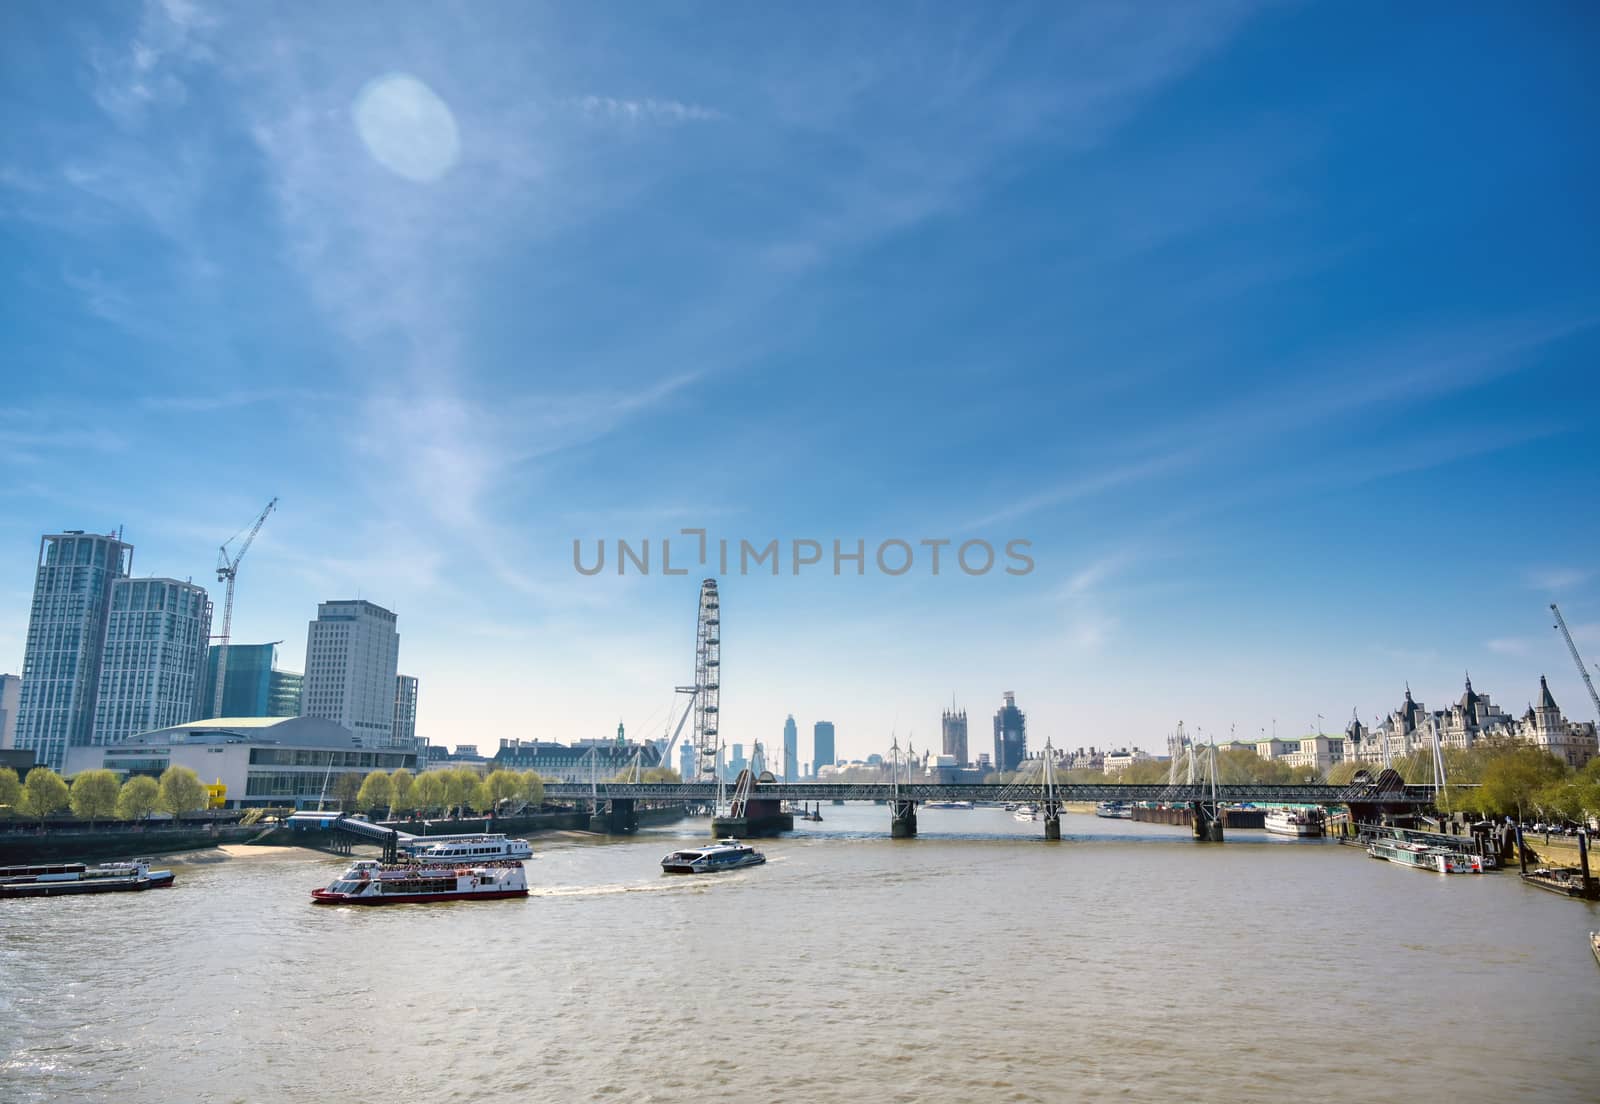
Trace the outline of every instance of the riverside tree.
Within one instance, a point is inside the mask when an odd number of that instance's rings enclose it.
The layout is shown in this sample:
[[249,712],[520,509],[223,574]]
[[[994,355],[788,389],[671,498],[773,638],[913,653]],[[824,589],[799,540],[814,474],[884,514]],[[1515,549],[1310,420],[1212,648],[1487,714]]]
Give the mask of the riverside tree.
[[52,769],[35,766],[28,774],[23,784],[19,808],[28,816],[37,817],[42,828],[45,817],[70,805],[70,793],[67,785]]
[[400,767],[389,776],[390,790],[390,815],[393,816],[400,812],[411,808],[414,777],[410,771]]
[[445,805],[457,815],[463,815],[474,798],[474,792],[481,780],[476,772],[467,768],[456,768],[442,772],[445,791]]
[[519,775],[522,787],[518,796],[530,806],[536,809],[542,805],[544,800],[544,780],[537,772],[531,770],[523,772]]
[[73,778],[70,789],[70,803],[74,815],[81,819],[87,819],[92,829],[99,819],[114,816],[121,786],[115,773],[105,769],[82,771]]
[[523,777],[514,771],[501,769],[491,772],[483,782],[488,791],[490,805],[498,812],[502,811],[505,804],[520,798],[524,789]]
[[140,775],[128,779],[122,786],[116,802],[115,814],[119,819],[141,821],[148,817],[160,804],[160,787],[156,780],[146,775]]
[[362,775],[352,772],[345,772],[334,777],[332,787],[332,796],[338,801],[340,810],[351,811],[356,810],[362,783]]
[[445,802],[445,785],[442,771],[425,771],[417,776],[411,788],[410,800],[415,810],[425,815],[442,808]]
[[358,808],[376,814],[390,805],[391,799],[391,783],[388,775],[379,770],[368,774],[362,782],[355,803]]
[[208,800],[208,794],[195,771],[189,768],[175,765],[167,768],[162,774],[159,785],[159,808],[171,814],[175,820],[180,820],[185,814],[195,812],[205,808]]
[[8,813],[15,810],[20,802],[22,787],[16,771],[9,767],[0,767],[0,809]]

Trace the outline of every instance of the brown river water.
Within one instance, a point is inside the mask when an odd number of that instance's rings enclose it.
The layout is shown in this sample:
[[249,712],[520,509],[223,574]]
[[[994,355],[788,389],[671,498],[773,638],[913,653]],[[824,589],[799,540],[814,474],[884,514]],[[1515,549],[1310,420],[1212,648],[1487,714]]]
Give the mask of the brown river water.
[[1600,910],[1520,885],[1513,874],[1445,877],[1374,861],[1358,849],[1234,830],[1224,845],[1193,843],[1186,830],[1069,815],[1059,845],[1000,810],[923,810],[917,840],[889,840],[887,808],[823,806],[824,822],[762,846],[768,864],[717,876],[666,877],[657,862],[684,838],[704,839],[703,819],[617,841],[535,837],[530,900],[357,909],[310,906],[308,892],[342,870],[340,860],[290,849],[218,861],[173,861],[175,888],[139,894],[0,902],[0,1104],[50,1101],[193,1102],[702,1101],[910,1102],[1135,1100],[1236,1101],[1600,1101],[1600,971],[1585,942]]

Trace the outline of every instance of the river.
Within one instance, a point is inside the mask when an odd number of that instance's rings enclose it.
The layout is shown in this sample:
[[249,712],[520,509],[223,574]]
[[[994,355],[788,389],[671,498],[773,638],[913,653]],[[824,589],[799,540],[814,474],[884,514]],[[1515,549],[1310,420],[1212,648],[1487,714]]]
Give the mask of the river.
[[762,845],[769,864],[710,878],[662,876],[660,855],[706,829],[703,819],[621,840],[536,837],[530,900],[363,909],[311,907],[307,893],[342,869],[338,860],[298,850],[234,851],[238,858],[174,863],[176,887],[157,892],[0,903],[0,1102],[336,1101],[340,1104],[515,1100],[908,1102],[1122,1100],[1278,1101],[1325,1100],[1586,1101],[1600,1100],[1600,973],[1584,939],[1600,910],[1520,885],[1513,875],[1443,877],[1370,860],[1358,849],[1234,830],[1224,845],[1196,844],[1180,829],[1069,815],[1060,845],[1000,810],[923,810],[917,840],[890,841],[886,807],[823,806],[824,822]]

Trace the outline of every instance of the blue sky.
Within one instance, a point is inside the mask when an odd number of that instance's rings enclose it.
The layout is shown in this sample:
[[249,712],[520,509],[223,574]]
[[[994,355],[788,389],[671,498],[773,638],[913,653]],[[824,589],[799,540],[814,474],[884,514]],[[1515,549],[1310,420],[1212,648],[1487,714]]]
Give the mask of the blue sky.
[[282,502],[240,571],[235,640],[279,640],[296,667],[317,601],[361,595],[398,611],[403,669],[421,678],[420,733],[446,743],[660,731],[674,684],[690,681],[697,578],[578,576],[571,541],[662,538],[692,526],[738,540],[1029,539],[1033,574],[725,577],[724,736],[776,741],[785,715],[836,721],[844,755],[882,749],[892,731],[926,746],[951,695],[973,713],[976,751],[1005,689],[1028,711],[1034,743],[1159,746],[1177,720],[1213,733],[1295,732],[1393,708],[1406,681],[1432,706],[1459,694],[1461,678],[1520,709],[1545,671],[1569,716],[1591,713],[1546,609],[1558,599],[1591,657],[1600,660],[1600,529],[1594,514],[1600,337],[1600,90],[1591,77],[1600,23],[1590,5],[1280,4],[757,8],[499,4],[211,6],[10,3],[0,13],[0,330],[6,367],[0,405],[0,668],[19,668],[38,533],[126,526],[138,572],[209,578],[217,546],[277,494]]

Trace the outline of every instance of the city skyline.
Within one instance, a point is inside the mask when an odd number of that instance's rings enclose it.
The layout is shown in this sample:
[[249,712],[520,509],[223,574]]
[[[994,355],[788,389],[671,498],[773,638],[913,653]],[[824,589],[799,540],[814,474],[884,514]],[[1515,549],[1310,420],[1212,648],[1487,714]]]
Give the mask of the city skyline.
[[[21,672],[39,534],[126,529],[144,565],[209,586],[217,547],[281,494],[239,574],[232,639],[281,641],[284,667],[305,670],[299,627],[329,595],[369,599],[407,619],[405,668],[427,684],[417,734],[440,744],[604,736],[621,716],[640,739],[676,722],[673,687],[691,681],[697,563],[686,577],[577,573],[572,542],[674,539],[686,528],[737,541],[1031,541],[1029,575],[887,574],[725,574],[724,742],[767,743],[787,715],[836,720],[842,759],[883,751],[893,734],[932,749],[951,690],[980,718],[1008,687],[1026,704],[1031,744],[1162,747],[1178,720],[1219,738],[1301,733],[1392,710],[1399,684],[1446,701],[1466,670],[1505,696],[1545,677],[1570,716],[1586,717],[1585,692],[1548,617],[1558,600],[1589,663],[1600,658],[1600,524],[1588,510],[1600,298],[1585,41],[1496,9],[1386,12],[1381,25],[1331,6],[1242,5],[1219,11],[1086,12],[1078,23],[1019,8],[986,26],[934,11],[912,26],[872,10],[830,34],[783,12],[729,22],[713,42],[651,17],[616,22],[600,11],[482,12],[457,22],[406,9],[379,23],[346,11],[298,21],[265,11],[89,5],[76,32],[32,8],[7,12],[0,93],[32,108],[0,137],[0,216],[12,245],[0,321],[13,364],[0,439],[0,670]],[[263,47],[307,62],[292,76],[257,64]],[[225,442],[198,455],[173,441]]]

